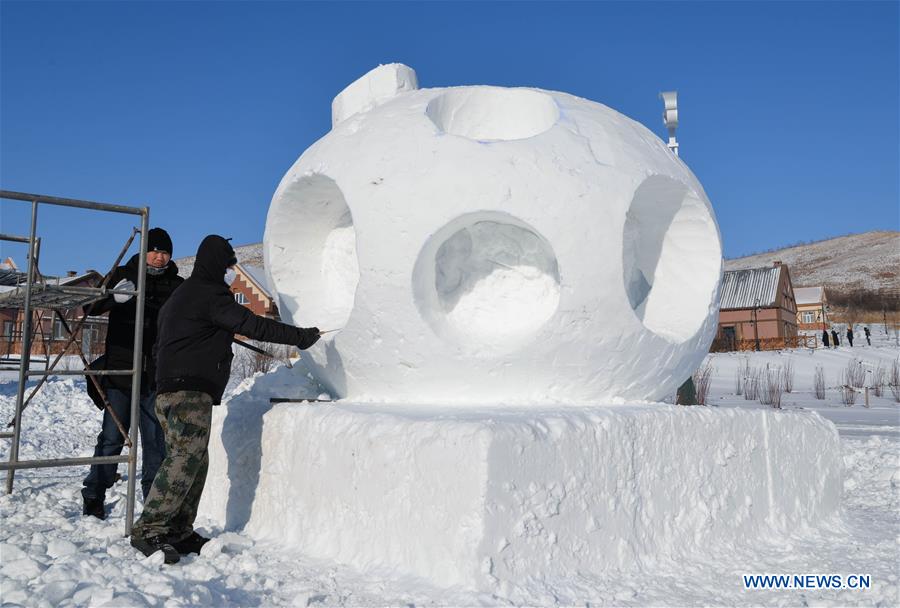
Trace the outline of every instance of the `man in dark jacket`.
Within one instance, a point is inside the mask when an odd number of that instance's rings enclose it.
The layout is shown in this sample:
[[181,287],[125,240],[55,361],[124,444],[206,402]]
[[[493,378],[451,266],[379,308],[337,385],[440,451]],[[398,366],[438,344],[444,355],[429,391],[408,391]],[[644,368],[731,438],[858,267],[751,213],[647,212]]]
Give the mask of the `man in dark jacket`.
[[829,335],[827,330],[823,330],[822,340],[825,348],[829,348],[830,344]]
[[831,329],[832,343],[832,347],[836,349],[837,348],[839,347],[840,343],[838,335],[835,329],[833,328]]
[[850,347],[853,347],[853,343],[854,335],[852,328],[852,324],[848,324],[848,327],[846,333],[847,340],[848,342]]
[[[183,281],[174,262],[171,261],[172,242],[167,232],[159,227],[148,231],[148,244],[144,306],[143,349],[139,417],[138,421],[142,447],[142,470],[141,485],[144,497],[148,495],[155,475],[164,457],[165,445],[162,430],[155,413],[154,371],[152,353],[156,339],[158,314],[163,305]],[[136,299],[131,295],[117,294],[86,307],[85,314],[98,315],[108,312],[108,329],[105,342],[105,361],[101,368],[116,370],[132,369],[135,323]],[[114,485],[118,464],[93,465],[83,483],[83,514],[105,519],[104,503],[106,490]],[[126,429],[130,426],[131,376],[105,376],[101,383],[111,408]],[[108,411],[104,410],[102,426],[93,456],[120,455],[125,441]],[[134,290],[138,281],[139,255],[134,255],[126,264],[115,269],[107,284],[119,289]]]
[[220,402],[230,375],[233,339],[236,333],[261,341],[292,345],[306,350],[319,339],[319,328],[298,328],[256,315],[237,303],[229,289],[229,276],[233,276],[233,265],[237,263],[234,252],[227,240],[216,234],[205,238],[199,247],[192,275],[162,309],[159,318],[159,336],[157,344],[157,414],[164,429],[166,441],[166,455],[144,505],[143,513],[133,527],[131,544],[146,555],[163,550],[166,563],[176,563],[183,554],[198,553],[207,539],[192,531],[208,468],[208,451],[212,406]]

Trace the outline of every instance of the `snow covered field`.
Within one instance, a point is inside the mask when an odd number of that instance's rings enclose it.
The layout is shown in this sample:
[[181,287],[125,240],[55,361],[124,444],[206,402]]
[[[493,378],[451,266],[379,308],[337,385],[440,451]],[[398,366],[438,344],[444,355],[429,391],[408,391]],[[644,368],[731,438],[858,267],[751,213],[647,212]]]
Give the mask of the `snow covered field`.
[[[840,433],[844,465],[843,518],[811,530],[801,530],[789,537],[761,541],[757,546],[714,551],[688,563],[659,563],[597,577],[584,577],[568,580],[538,580],[492,595],[434,589],[420,581],[354,571],[305,557],[301,546],[291,554],[235,533],[222,533],[203,521],[197,522],[216,537],[199,556],[190,556],[175,566],[164,566],[160,555],[143,558],[124,539],[125,481],[118,483],[106,497],[113,510],[106,521],[82,517],[79,490],[85,467],[18,471],[14,494],[0,497],[0,599],[2,605],[53,606],[176,606],[199,605],[221,606],[496,605],[857,605],[900,606],[898,566],[900,559],[900,407],[887,389],[883,397],[870,396],[870,408],[864,408],[861,395],[853,407],[843,405],[837,388],[828,388],[825,401],[814,399],[813,378],[817,365],[824,369],[827,387],[837,387],[841,372],[854,357],[874,365],[880,360],[889,368],[900,352],[873,328],[877,346],[849,349],[710,355],[707,361],[714,368],[709,403],[721,407],[766,407],[735,394],[735,375],[739,366],[783,366],[789,359],[795,371],[794,390],[783,396],[782,407],[814,409],[835,423]],[[21,458],[90,455],[99,425],[99,415],[85,394],[83,380],[59,379],[50,382],[25,413]],[[742,574],[870,574],[871,588],[864,590],[745,590]],[[0,377],[0,420],[5,425],[14,407],[15,375],[4,371]],[[6,459],[9,441],[1,440],[0,457]],[[247,383],[234,392],[246,396]]]

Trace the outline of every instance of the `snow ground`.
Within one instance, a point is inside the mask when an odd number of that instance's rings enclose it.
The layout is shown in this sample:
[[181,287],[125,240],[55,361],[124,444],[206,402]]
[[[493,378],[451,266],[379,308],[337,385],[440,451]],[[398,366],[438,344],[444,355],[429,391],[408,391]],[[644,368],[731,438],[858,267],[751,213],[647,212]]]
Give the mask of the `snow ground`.
[[[745,357],[752,366],[781,365],[789,358],[795,367],[795,389],[783,399],[783,408],[812,408],[836,424],[841,438],[845,471],[842,520],[728,553],[713,551],[688,563],[661,563],[603,576],[561,581],[534,580],[519,588],[498,590],[496,595],[473,594],[462,590],[439,590],[417,580],[386,577],[384,573],[362,573],[304,557],[301,547],[289,554],[235,533],[222,533],[201,520],[197,525],[216,536],[200,556],[190,556],[175,566],[163,566],[160,554],[144,559],[124,539],[125,481],[118,483],[106,497],[112,511],[106,522],[82,517],[79,490],[85,467],[18,471],[14,494],[0,496],[0,602],[4,606],[196,606],[523,605],[735,605],[900,606],[900,408],[888,390],[883,398],[870,397],[870,408],[842,405],[837,389],[828,389],[825,401],[816,401],[811,388],[815,366],[823,365],[828,386],[836,386],[840,372],[854,356],[871,363],[881,360],[888,365],[900,355],[900,349],[883,339],[874,346],[850,349],[709,355],[708,362],[714,368],[710,404],[723,407],[764,407],[734,394],[734,374]],[[85,395],[83,380],[54,378],[25,413],[21,458],[91,455],[100,415]],[[741,574],[871,574],[869,590],[744,590]],[[0,375],[0,423],[5,425],[15,405],[15,375],[4,371]],[[7,458],[9,440],[0,440],[0,458]]]

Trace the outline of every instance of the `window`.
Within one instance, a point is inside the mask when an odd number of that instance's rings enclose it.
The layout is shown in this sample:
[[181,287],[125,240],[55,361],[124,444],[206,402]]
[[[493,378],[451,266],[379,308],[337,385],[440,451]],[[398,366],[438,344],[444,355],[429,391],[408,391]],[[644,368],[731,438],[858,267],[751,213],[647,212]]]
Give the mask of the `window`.
[[68,339],[69,335],[65,330],[62,323],[59,318],[54,318],[53,324],[52,339],[55,340],[64,340]]
[[802,314],[803,323],[811,323],[815,322],[815,313],[811,311],[804,311]]
[[2,333],[2,337],[8,339],[12,339],[14,335],[18,333],[17,328],[17,322],[10,320],[6,320],[3,322]]
[[235,300],[238,304],[245,305],[246,305],[250,302],[242,292],[235,292],[234,296]]

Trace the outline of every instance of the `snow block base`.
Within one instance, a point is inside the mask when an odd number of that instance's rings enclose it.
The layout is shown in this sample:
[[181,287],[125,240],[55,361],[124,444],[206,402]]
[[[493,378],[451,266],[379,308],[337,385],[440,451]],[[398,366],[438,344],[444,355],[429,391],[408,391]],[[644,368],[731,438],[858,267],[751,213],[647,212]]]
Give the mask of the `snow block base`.
[[241,402],[241,412],[220,407],[215,416],[208,482],[200,512],[230,529],[241,528],[253,538],[291,546],[312,557],[336,561],[370,573],[419,576],[438,586],[456,586],[487,591],[519,581],[549,579],[569,574],[638,568],[708,549],[712,543],[747,544],[818,522],[838,512],[841,483],[840,445],[835,427],[815,413],[651,405],[547,409],[443,409],[357,404],[283,404],[268,409],[257,432],[245,423],[262,414]]

